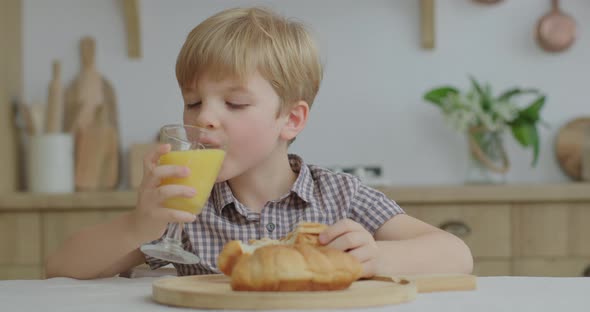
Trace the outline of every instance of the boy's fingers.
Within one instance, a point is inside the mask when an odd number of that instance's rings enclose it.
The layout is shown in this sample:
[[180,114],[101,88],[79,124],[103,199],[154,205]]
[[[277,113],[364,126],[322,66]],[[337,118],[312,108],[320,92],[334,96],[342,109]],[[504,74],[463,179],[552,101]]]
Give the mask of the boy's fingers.
[[372,258],[371,253],[371,252],[368,246],[361,246],[361,247],[351,250],[348,253],[354,257],[362,263],[366,262]]
[[144,175],[148,172],[150,172],[157,164],[161,156],[169,152],[171,148],[170,144],[160,144],[154,149],[148,152],[144,157]]
[[165,200],[172,197],[181,197],[190,198],[196,195],[196,191],[194,188],[182,185],[176,185],[170,184],[172,185],[167,185],[161,186],[156,189],[156,193],[157,199],[160,203]]
[[190,175],[190,170],[188,167],[173,165],[162,165],[160,166],[156,166],[152,171],[151,175],[146,182],[146,186],[151,187],[156,187],[160,185],[162,179],[167,178],[173,178],[171,177],[181,178],[186,177]]
[[346,234],[339,236],[330,242],[327,246],[328,247],[334,248],[342,251],[346,251],[351,249],[355,249],[365,244],[360,233],[356,232],[347,232]]
[[336,238],[348,232],[354,231],[363,229],[361,225],[349,219],[342,219],[337,222],[329,227],[321,233],[320,232],[319,240],[321,244],[326,244],[330,242]]
[[154,176],[161,179],[161,178],[176,177],[185,177],[189,175],[191,170],[187,167],[175,165],[161,165],[156,167],[155,167],[152,172]]
[[159,219],[164,220],[170,223],[175,222],[190,223],[195,220],[196,216],[187,212],[173,209],[165,208],[157,208],[152,211],[154,217]]
[[372,270],[373,263],[371,263],[375,260],[370,260],[361,263],[362,269],[362,278],[369,278],[374,276],[375,274]]

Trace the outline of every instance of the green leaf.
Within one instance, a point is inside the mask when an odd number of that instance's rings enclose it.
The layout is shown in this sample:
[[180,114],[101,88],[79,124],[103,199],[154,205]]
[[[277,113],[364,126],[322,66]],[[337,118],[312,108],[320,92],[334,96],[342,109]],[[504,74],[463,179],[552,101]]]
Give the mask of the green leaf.
[[473,87],[479,95],[480,96],[482,109],[485,111],[489,111],[489,110],[491,106],[491,97],[489,88],[486,90],[489,92],[485,92],[475,78],[471,76],[469,76],[469,78],[471,82]]
[[538,121],[540,118],[540,111],[543,106],[545,102],[545,96],[540,96],[540,97],[536,99],[533,103],[521,111],[519,113],[519,118],[523,118],[529,121],[534,123]]
[[536,166],[538,158],[539,152],[539,138],[537,129],[533,123],[525,122],[520,122],[512,125],[511,129],[513,135],[518,142],[524,147],[532,147],[533,151],[533,157],[532,166]]
[[477,91],[479,95],[483,97],[484,94],[483,90],[477,81],[473,76],[469,76],[470,82],[471,80],[472,85],[476,91]]
[[538,160],[539,152],[539,137],[537,129],[533,124],[531,127],[532,142],[533,148],[533,160],[531,166],[536,166]]
[[531,93],[539,93],[539,91],[535,89],[526,89],[514,88],[508,90],[501,94],[498,98],[499,101],[505,101],[509,100],[514,96],[526,94]]
[[531,129],[531,125],[527,123],[521,122],[523,123],[516,123],[511,126],[512,133],[515,138],[523,147],[527,147],[531,145],[533,141],[531,132],[530,127]]
[[439,107],[443,105],[443,100],[450,94],[458,94],[459,92],[456,88],[447,86],[446,87],[442,87],[431,90],[424,95],[424,99],[439,106]]

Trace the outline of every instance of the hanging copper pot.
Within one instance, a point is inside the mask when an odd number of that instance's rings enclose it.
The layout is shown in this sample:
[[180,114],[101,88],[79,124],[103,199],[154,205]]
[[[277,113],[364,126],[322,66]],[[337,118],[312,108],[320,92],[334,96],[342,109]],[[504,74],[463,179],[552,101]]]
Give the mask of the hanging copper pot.
[[559,0],[552,0],[552,10],[541,18],[537,26],[537,30],[536,35],[539,46],[545,50],[551,52],[560,52],[566,50],[574,43],[575,39],[576,27],[574,19],[570,16],[562,12],[559,8]]

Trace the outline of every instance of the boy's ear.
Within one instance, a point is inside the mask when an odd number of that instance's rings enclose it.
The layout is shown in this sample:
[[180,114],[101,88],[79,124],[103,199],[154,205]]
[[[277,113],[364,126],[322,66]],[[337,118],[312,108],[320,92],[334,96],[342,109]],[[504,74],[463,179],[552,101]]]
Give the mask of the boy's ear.
[[293,106],[284,118],[286,118],[286,120],[280,135],[283,140],[289,141],[295,138],[304,128],[307,122],[309,110],[309,106],[307,102],[303,101],[299,101],[293,105]]

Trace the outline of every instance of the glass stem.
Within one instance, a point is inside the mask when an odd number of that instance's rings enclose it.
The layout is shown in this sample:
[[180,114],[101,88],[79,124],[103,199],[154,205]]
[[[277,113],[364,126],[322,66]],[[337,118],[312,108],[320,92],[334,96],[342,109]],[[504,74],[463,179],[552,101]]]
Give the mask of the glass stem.
[[168,225],[168,229],[166,233],[166,237],[165,237],[167,241],[174,241],[180,243],[181,243],[181,237],[183,225],[183,223],[169,223]]

